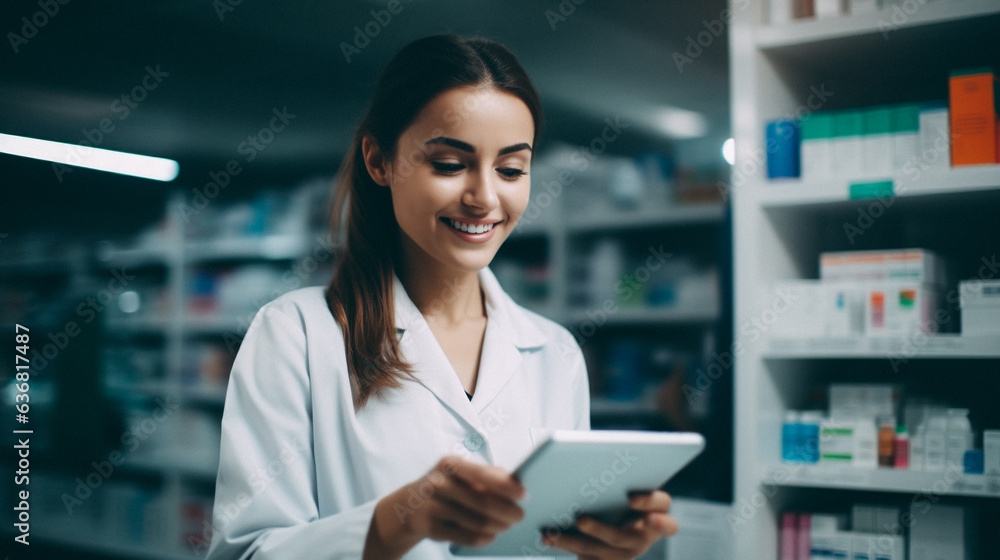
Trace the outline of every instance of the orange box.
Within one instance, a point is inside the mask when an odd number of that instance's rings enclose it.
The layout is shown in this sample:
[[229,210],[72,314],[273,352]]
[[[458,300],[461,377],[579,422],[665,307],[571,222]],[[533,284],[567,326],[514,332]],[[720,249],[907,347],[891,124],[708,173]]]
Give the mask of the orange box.
[[992,69],[976,69],[952,72],[949,81],[950,101],[951,154],[952,166],[986,164],[995,164],[998,160],[997,116],[995,91],[997,79]]

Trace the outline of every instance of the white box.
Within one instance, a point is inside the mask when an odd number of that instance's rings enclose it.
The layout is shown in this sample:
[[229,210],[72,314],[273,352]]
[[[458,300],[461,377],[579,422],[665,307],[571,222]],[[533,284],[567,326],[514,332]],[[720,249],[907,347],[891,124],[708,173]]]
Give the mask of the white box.
[[846,0],[815,0],[815,14],[817,18],[843,16],[846,12]]
[[824,419],[820,424],[820,457],[819,462],[824,465],[852,465],[854,456],[854,424],[853,420]]
[[772,330],[775,336],[793,338],[842,337],[864,334],[864,295],[863,286],[854,282],[825,282],[817,280],[784,280],[776,283],[772,295],[776,317]]
[[949,109],[945,106],[921,109],[919,120],[920,169],[925,167],[946,169],[951,167]]
[[976,551],[975,512],[969,508],[958,506],[948,506],[938,503],[931,505],[924,501],[914,501],[910,511],[909,560],[974,560]]
[[983,430],[983,437],[984,463],[984,474],[988,476],[996,476],[1000,477],[1000,430]]
[[830,385],[829,394],[829,404],[830,416],[836,418],[856,418],[861,417],[868,418],[873,420],[879,416],[896,416],[898,404],[900,400],[901,386],[892,384],[859,384],[835,383]]
[[959,283],[959,297],[961,312],[961,330],[962,334],[980,335],[1000,334],[1000,280],[967,280]]
[[854,15],[856,14],[873,13],[878,10],[878,5],[877,0],[850,0],[849,7],[850,14]]
[[936,285],[902,282],[873,283],[864,291],[865,305],[865,313],[864,322],[866,335],[904,336],[919,332],[926,333],[934,333],[939,331],[942,324],[939,312],[942,299],[942,289]]
[[856,531],[852,533],[852,549],[849,558],[853,560],[905,560],[905,539],[901,536],[887,535],[883,533],[869,532],[860,533]]
[[942,286],[948,284],[945,263],[937,254],[924,249],[915,248],[902,250],[880,251],[827,252],[820,255],[820,278],[825,281],[841,280],[854,281],[901,281]]
[[873,533],[877,532],[876,525],[876,514],[877,506],[862,504],[856,504],[852,506],[851,521],[851,529],[856,533]]
[[792,18],[792,0],[770,0],[769,7],[769,20],[770,24],[775,25],[788,24]]

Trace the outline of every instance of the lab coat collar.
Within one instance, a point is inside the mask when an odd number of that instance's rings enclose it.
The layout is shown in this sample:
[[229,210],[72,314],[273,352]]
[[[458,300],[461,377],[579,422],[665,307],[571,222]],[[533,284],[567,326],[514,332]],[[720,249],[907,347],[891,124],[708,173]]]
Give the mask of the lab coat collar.
[[414,377],[444,404],[482,434],[486,435],[479,416],[518,370],[521,360],[521,353],[544,345],[548,340],[535,324],[525,310],[516,305],[502,289],[492,272],[487,267],[479,271],[479,279],[485,295],[488,319],[473,400],[469,400],[454,370],[420,312],[410,298],[398,277],[394,273],[395,320],[403,357],[415,366]]
[[[508,335],[510,342],[520,349],[527,349],[540,347],[548,341],[546,335],[539,330],[525,310],[514,302],[503,290],[492,271],[487,267],[479,271],[478,275],[485,295],[489,320],[496,321],[503,327],[504,334]],[[398,331],[404,331],[410,328],[427,328],[423,316],[409,297],[398,276],[394,272],[395,323]]]

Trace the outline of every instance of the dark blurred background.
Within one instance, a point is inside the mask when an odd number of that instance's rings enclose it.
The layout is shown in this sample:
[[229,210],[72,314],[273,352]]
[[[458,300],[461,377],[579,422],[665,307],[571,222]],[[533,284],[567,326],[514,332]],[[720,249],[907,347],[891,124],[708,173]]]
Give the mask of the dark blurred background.
[[[161,182],[0,154],[0,317],[9,337],[1,352],[13,363],[15,323],[31,329],[30,421],[16,424],[13,369],[3,370],[5,448],[14,429],[31,429],[31,551],[43,558],[188,558],[205,554],[218,456],[218,432],[229,368],[254,311],[284,291],[327,282],[333,266],[324,213],[331,182],[381,69],[395,51],[417,37],[443,32],[485,36],[509,46],[527,69],[542,97],[545,125],[533,167],[533,200],[520,226],[490,266],[515,300],[567,325],[584,348],[591,377],[593,427],[700,431],[708,436],[708,450],[669,486],[674,495],[728,503],[732,496],[731,376],[725,351],[731,344],[730,219],[720,183],[730,170],[720,150],[730,134],[727,47],[722,0],[675,2],[382,2],[250,3],[235,0],[89,3],[4,1],[0,13],[7,44],[0,47],[0,133],[169,158],[180,164],[177,179]],[[21,559],[10,523],[4,521],[2,549]],[[10,519],[16,485],[2,484],[4,519]],[[3,468],[16,470],[16,455],[7,450]],[[572,183],[557,187],[559,172],[568,170]],[[648,267],[648,256],[658,254],[662,267]]]

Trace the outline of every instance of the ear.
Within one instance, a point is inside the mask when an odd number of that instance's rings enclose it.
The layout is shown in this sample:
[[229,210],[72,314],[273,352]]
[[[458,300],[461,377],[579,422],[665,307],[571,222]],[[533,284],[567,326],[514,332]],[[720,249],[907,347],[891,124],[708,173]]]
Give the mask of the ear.
[[376,184],[387,187],[390,183],[389,179],[388,164],[385,160],[382,152],[374,138],[370,134],[366,134],[362,140],[362,150],[365,163],[368,172]]

